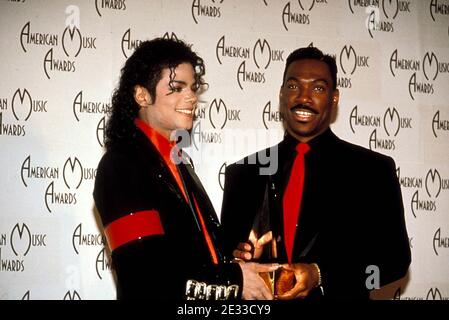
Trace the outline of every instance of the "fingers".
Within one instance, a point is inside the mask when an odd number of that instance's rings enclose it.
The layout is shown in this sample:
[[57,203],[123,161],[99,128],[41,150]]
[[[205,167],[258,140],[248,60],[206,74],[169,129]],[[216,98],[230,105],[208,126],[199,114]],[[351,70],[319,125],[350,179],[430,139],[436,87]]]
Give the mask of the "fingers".
[[274,297],[270,290],[264,285],[266,287],[262,287],[258,290],[255,290],[251,292],[247,292],[243,295],[243,299],[246,300],[274,300]]
[[238,250],[250,252],[252,249],[251,245],[248,243],[239,243],[237,247]]
[[298,264],[284,264],[281,266],[283,269],[293,271],[296,279],[296,283],[294,287],[290,290],[286,292],[282,295],[275,297],[280,300],[287,300],[301,298],[305,298],[310,292],[313,289],[311,276],[310,272],[310,268],[308,264],[296,263]]
[[271,291],[265,286],[264,290],[263,290],[260,292],[263,300],[274,300],[274,297]]
[[277,270],[280,266],[280,265],[276,263],[268,264],[262,264],[254,263],[254,268],[256,272],[260,273],[265,272],[269,272]]
[[238,262],[242,270],[243,280],[243,286],[242,297],[247,300],[258,300],[262,299],[267,300],[271,300],[274,298],[272,293],[266,285],[263,279],[257,271],[257,263],[252,263]]
[[301,283],[296,283],[296,285],[290,290],[281,295],[276,296],[276,299],[283,300],[290,300],[298,298],[302,298],[306,296],[307,294],[305,285]]
[[279,266],[286,270],[293,271],[295,271],[294,267],[292,265],[288,264],[283,264]]
[[250,261],[252,258],[252,256],[250,252],[247,252],[236,249],[236,250],[233,251],[233,256],[238,259],[240,259],[246,261]]
[[236,250],[233,251],[233,256],[238,259],[242,259],[243,260],[248,261],[252,259],[252,248],[250,244],[246,243],[239,243]]

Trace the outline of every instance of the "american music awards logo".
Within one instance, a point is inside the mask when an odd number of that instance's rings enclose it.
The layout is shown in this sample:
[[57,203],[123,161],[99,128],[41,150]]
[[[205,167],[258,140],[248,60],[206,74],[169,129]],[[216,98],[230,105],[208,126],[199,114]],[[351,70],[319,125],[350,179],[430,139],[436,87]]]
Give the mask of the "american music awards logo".
[[[33,113],[46,113],[48,108],[48,101],[41,99],[34,99],[27,88],[18,88],[13,94],[11,99],[4,98],[0,98],[0,135],[15,136],[26,136],[26,127],[25,123],[29,120]],[[7,110],[11,110],[13,123],[11,122],[5,117]]]
[[76,290],[70,291],[70,290],[66,292],[63,298],[63,300],[82,300],[79,294]]
[[127,11],[126,0],[95,0],[95,7],[97,14],[101,17],[103,12],[108,11],[112,12],[115,11]]
[[358,110],[360,108],[356,105],[352,110],[349,117],[349,122],[350,128],[353,133],[356,133],[356,129],[360,127],[374,128],[369,136],[368,141],[369,148],[372,150],[395,150],[397,147],[397,143],[396,138],[401,131],[413,129],[413,119],[410,117],[404,117],[400,115],[396,107],[387,108],[383,115],[368,114]]
[[[433,236],[432,242],[433,246],[433,250],[436,256],[439,256],[442,251],[442,250],[449,249],[449,235],[446,230],[442,235],[441,228],[440,226],[435,232]],[[444,232],[444,228],[443,231]]]
[[369,36],[373,39],[376,34],[380,32],[387,33],[391,33],[395,32],[395,23],[401,15],[411,14],[414,8],[411,5],[411,1],[393,0],[374,0],[362,1],[348,0],[349,9],[352,14],[362,14],[366,17],[364,23]]
[[134,38],[132,34],[131,28],[128,28],[124,33],[121,39],[121,47],[122,53],[126,59],[127,58],[128,58],[136,48],[140,45],[143,40]]
[[106,130],[105,132],[106,124],[106,117],[102,117],[98,123],[96,129],[96,135],[97,141],[101,147],[104,147],[105,145],[105,140]]
[[87,233],[83,232],[83,227],[81,222],[74,230],[72,237],[72,245],[75,252],[78,255],[81,247],[98,246],[105,246],[106,242],[106,241],[105,237],[98,233]]
[[393,300],[449,300],[449,297],[443,295],[438,287],[432,287],[426,292],[425,296],[403,296],[401,287],[400,287],[395,291],[394,295]]
[[297,1],[289,1],[284,5],[281,13],[282,17],[282,23],[285,30],[289,32],[289,28],[299,29],[294,27],[296,26],[311,25],[313,20],[313,15],[312,11],[314,7],[323,6],[327,6],[327,0],[299,0]]
[[241,121],[240,117],[241,109],[228,107],[220,97],[219,99],[215,99],[210,103],[209,110],[209,117],[210,123],[214,129],[224,129],[228,121],[232,122],[236,121],[240,122]]
[[366,69],[370,68],[370,56],[360,54],[356,52],[355,48],[351,45],[344,45],[338,55],[334,55],[334,57],[339,66],[339,72],[341,76],[337,77],[337,88],[352,88],[352,77],[360,70]]
[[429,3],[429,11],[431,19],[435,22],[439,19],[446,20],[447,22],[447,17],[443,17],[445,16],[449,16],[449,4],[446,2],[439,0],[431,0]]
[[[24,52],[28,52],[31,46],[45,46],[50,48],[46,53],[43,60],[43,70],[45,75],[49,80],[55,72],[63,72],[72,73],[76,71],[76,62],[74,59],[80,54],[81,50],[97,50],[96,37],[88,36],[83,36],[79,27],[79,9],[75,6],[68,6],[66,12],[69,15],[66,20],[66,26],[61,35],[52,33],[36,32],[32,27],[31,21],[28,21],[23,27],[20,34],[19,39],[22,48]],[[53,50],[59,47],[61,45],[64,56],[60,53]],[[76,22],[68,24],[67,21]]]
[[[125,58],[128,58],[134,51],[145,39],[136,38],[133,31],[129,27],[124,33],[121,38],[121,45],[120,43],[122,53]],[[161,37],[165,39],[178,40],[179,40],[178,36],[175,33],[171,32],[167,32]]]
[[20,172],[22,182],[27,189],[33,180],[40,180],[51,181],[45,189],[44,198],[45,206],[48,212],[52,212],[53,206],[58,205],[77,205],[77,191],[80,187],[83,181],[88,180],[94,180],[96,175],[96,168],[83,167],[80,160],[76,157],[68,157],[62,166],[51,166],[39,164],[35,164],[33,159],[30,154],[22,163]]
[[217,40],[216,51],[216,56],[217,60],[221,65],[225,63],[231,63],[233,59],[243,61],[238,65],[236,77],[238,86],[243,91],[245,85],[256,84],[264,84],[266,81],[266,76],[265,72],[273,62],[284,62],[284,50],[274,49],[266,39],[257,39],[252,46],[245,46],[229,41],[229,37],[224,35]]
[[[95,271],[99,279],[103,279],[104,273],[110,271],[112,267],[109,254],[105,247],[106,243],[106,239],[102,234],[98,233],[87,233],[83,231],[83,225],[81,222],[74,230],[72,237],[72,246],[76,254],[79,255],[82,248],[89,248],[93,247],[96,248],[100,247],[100,249],[95,255]],[[84,255],[88,254],[88,252],[83,252]]]
[[80,122],[80,119],[85,119],[88,117],[98,117],[97,114],[102,116],[99,120],[96,126],[96,140],[102,148],[104,146],[105,132],[105,124],[107,115],[111,110],[111,103],[103,101],[96,101],[86,98],[82,90],[75,96],[73,103],[73,113],[75,118],[77,122]]
[[390,71],[393,77],[397,77],[399,73],[406,71],[413,72],[408,79],[408,92],[411,99],[415,100],[416,95],[433,95],[436,91],[439,81],[444,82],[444,79],[438,80],[449,73],[449,63],[444,61],[440,58],[432,51],[427,51],[423,56],[422,60],[409,57],[395,49],[390,56]]
[[273,105],[271,101],[268,101],[265,105],[262,112],[262,121],[264,126],[267,130],[272,127],[272,124],[277,124],[275,125],[281,126],[283,119],[282,115],[279,110],[279,107],[274,107],[274,103]]
[[218,173],[218,183],[222,191],[224,191],[225,176],[226,166],[227,168],[227,164],[225,161],[221,166]]
[[411,197],[410,204],[410,210],[414,218],[418,218],[418,214],[424,217],[432,214],[437,213],[439,197],[441,197],[441,192],[447,192],[449,189],[449,179],[441,175],[439,170],[435,168],[431,168],[426,172],[425,176],[409,175],[403,174],[401,168],[397,167],[397,175],[401,188],[415,190]]
[[[198,107],[195,111],[195,118],[196,120],[192,129],[190,142],[196,150],[199,150],[201,144],[221,144],[223,140],[222,131],[225,127],[229,126],[230,123],[237,122],[241,122],[241,109],[234,106],[230,106],[221,98],[213,98],[208,107],[200,102]],[[204,127],[206,119],[210,125]]]
[[[0,234],[0,272],[21,272],[25,271],[25,258],[29,253],[32,248],[41,247],[46,247],[47,243],[47,234],[43,233],[32,233],[32,228],[28,226],[28,224],[21,222],[14,225],[9,234]],[[11,257],[7,257],[8,252],[12,253]],[[4,251],[9,246],[11,251]]]
[[201,21],[209,20],[214,19],[220,19],[222,16],[222,4],[224,0],[193,0],[191,7],[191,15],[196,25]]
[[[189,136],[183,138],[181,147],[187,147],[192,146],[196,151],[200,150],[203,143],[206,144],[210,143],[214,144],[218,144],[222,143],[222,134],[220,130],[210,129],[208,125],[210,114],[209,115],[210,106],[204,101],[198,101],[197,107],[194,111],[194,121],[192,129]],[[188,141],[184,141],[185,138]]]
[[108,254],[108,252],[104,246],[98,253],[96,257],[95,263],[95,267],[96,273],[99,279],[102,280],[104,275],[110,273],[110,270],[112,270],[111,258]]
[[435,138],[437,138],[443,134],[448,132],[449,130],[449,120],[444,118],[442,117],[444,116],[440,116],[440,110],[438,110],[434,115],[432,119],[432,131]]

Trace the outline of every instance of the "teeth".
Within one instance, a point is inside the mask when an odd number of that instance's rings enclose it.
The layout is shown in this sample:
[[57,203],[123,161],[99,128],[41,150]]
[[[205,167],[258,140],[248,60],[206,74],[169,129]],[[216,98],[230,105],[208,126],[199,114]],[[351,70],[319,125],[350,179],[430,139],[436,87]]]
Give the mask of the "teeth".
[[309,111],[297,110],[293,112],[296,112],[294,113],[300,116],[304,116],[308,117],[313,115],[313,113]]
[[175,111],[180,112],[185,114],[190,115],[193,113],[193,110],[183,109],[179,109]]

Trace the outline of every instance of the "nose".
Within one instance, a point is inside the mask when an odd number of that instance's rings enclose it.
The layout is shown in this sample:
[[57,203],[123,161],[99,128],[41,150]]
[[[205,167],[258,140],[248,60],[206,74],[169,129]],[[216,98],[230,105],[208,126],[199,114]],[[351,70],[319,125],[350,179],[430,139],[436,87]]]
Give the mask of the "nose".
[[302,104],[309,104],[311,101],[311,93],[308,87],[301,87],[298,93],[297,98],[298,102]]
[[198,99],[197,95],[193,90],[189,89],[185,97],[185,101],[189,103],[193,103],[191,104],[195,107],[197,103]]

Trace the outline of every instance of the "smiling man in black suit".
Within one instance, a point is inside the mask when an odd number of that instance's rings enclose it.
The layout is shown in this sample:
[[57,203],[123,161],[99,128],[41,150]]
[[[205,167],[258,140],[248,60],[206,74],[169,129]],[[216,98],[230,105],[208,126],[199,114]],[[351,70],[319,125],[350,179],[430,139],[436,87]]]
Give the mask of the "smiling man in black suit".
[[[337,68],[334,58],[313,47],[296,49],[287,59],[283,80],[279,95],[281,113],[286,132],[283,141],[271,148],[261,151],[265,159],[267,154],[276,155],[278,169],[274,174],[262,175],[263,164],[251,160],[263,158],[253,155],[227,167],[221,219],[228,253],[233,253],[235,257],[245,260],[259,258],[259,249],[268,242],[276,248],[275,257],[292,276],[289,281],[294,285],[291,289],[276,295],[277,299],[315,298],[344,299],[368,299],[370,290],[402,278],[407,272],[411,259],[400,187],[395,172],[395,164],[392,158],[339,139],[329,127],[339,100],[339,91],[336,87]],[[254,229],[254,220],[263,215],[265,221],[270,221],[263,234]]]

